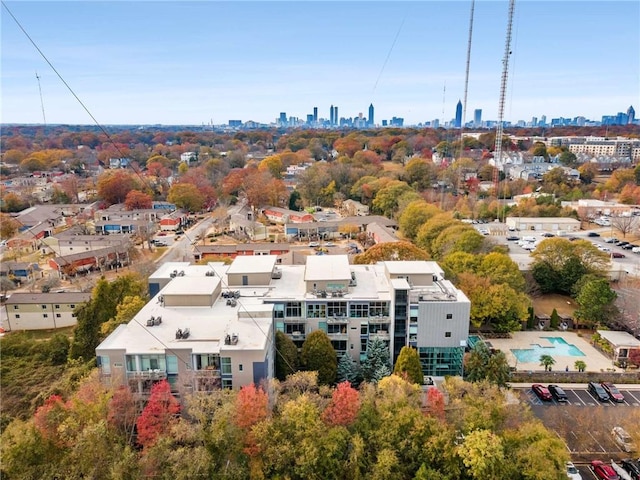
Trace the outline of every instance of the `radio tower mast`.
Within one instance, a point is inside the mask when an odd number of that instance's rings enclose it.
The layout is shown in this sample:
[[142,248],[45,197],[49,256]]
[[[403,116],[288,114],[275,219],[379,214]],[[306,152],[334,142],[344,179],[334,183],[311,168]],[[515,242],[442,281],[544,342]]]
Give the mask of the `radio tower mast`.
[[[508,18],[503,65],[499,102],[498,119],[495,144],[494,153],[494,158],[496,163],[501,161],[502,153],[503,124],[504,108],[508,75],[509,58],[511,54],[511,42],[513,17],[515,6],[515,0],[510,0],[509,5]],[[496,164],[494,171],[494,186],[497,200],[499,200],[499,172]],[[498,220],[500,220],[500,207],[499,205],[498,216]]]
[[42,113],[43,117],[43,122],[45,128],[46,126],[46,121],[45,112],[41,88],[40,78],[36,71],[35,75],[37,79],[41,104]]

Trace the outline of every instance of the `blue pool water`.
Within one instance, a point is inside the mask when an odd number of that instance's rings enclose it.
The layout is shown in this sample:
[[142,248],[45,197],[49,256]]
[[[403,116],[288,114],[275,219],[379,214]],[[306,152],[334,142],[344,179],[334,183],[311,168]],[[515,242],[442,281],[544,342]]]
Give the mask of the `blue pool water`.
[[561,337],[539,337],[548,341],[552,344],[552,346],[544,347],[537,344],[532,344],[532,348],[528,349],[511,349],[512,353],[516,356],[518,362],[527,363],[538,363],[541,355],[546,354],[553,356],[569,356],[580,357],[585,355],[582,351],[573,344],[569,344]]

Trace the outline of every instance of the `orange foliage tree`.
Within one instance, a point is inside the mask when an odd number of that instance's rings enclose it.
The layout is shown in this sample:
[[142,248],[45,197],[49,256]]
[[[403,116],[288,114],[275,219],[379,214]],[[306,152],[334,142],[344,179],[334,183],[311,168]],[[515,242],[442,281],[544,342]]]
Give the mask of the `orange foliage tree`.
[[241,388],[236,399],[236,409],[235,422],[237,426],[243,429],[249,429],[254,425],[266,417],[268,412],[267,410],[268,398],[263,389],[256,387],[253,383]]
[[126,196],[124,203],[127,210],[142,209],[148,209],[152,208],[152,200],[151,196],[145,193],[138,190],[131,190]]
[[444,397],[442,393],[439,389],[435,387],[430,387],[427,392],[427,408],[429,413],[433,416],[442,420],[444,419]]
[[331,401],[324,411],[322,415],[324,422],[331,426],[347,426],[353,423],[357,417],[360,406],[360,400],[358,391],[352,387],[348,380],[337,385],[332,395]]

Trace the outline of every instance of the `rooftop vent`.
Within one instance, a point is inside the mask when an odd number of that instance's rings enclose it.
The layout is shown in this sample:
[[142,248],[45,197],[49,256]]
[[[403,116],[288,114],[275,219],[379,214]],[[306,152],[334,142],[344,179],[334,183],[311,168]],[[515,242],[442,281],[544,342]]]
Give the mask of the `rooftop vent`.
[[176,332],[176,336],[175,334],[176,339],[186,339],[189,337],[190,333],[189,329],[187,328],[185,329],[178,329]]
[[215,276],[215,272],[211,271],[207,271],[205,274],[205,276],[211,277]]
[[237,345],[239,339],[238,334],[233,333],[234,334],[229,335],[228,333],[225,338],[225,345]]

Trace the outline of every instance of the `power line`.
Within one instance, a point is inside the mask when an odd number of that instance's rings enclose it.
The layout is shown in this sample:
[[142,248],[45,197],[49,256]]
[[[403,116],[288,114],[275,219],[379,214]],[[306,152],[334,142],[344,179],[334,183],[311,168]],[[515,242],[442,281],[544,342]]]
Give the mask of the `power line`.
[[43,122],[45,129],[46,127],[46,121],[44,105],[43,100],[40,78],[37,72],[37,70],[35,74],[38,84],[38,86],[41,104],[43,118]]
[[384,71],[397,40],[399,36],[405,21],[406,15],[403,18],[394,38],[390,48],[384,61],[373,88],[373,92],[375,93],[378,83]]

